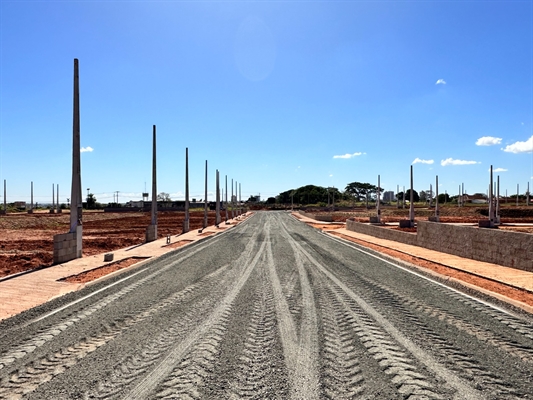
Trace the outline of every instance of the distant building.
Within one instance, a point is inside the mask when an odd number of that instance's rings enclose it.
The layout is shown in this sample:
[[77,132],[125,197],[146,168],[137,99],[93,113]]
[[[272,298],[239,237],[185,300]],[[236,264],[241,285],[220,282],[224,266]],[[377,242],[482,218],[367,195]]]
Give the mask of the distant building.
[[384,191],[383,194],[382,201],[387,202],[391,202],[396,200],[395,195],[393,191]]
[[145,201],[134,201],[130,200],[129,202],[125,203],[125,207],[143,208],[144,202]]
[[14,203],[14,207],[20,209],[26,209],[26,202],[24,201],[15,201]]

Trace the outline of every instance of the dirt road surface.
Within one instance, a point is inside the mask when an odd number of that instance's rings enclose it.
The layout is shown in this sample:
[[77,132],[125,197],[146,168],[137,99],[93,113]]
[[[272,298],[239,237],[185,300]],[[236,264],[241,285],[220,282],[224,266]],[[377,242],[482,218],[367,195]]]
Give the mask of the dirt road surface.
[[533,384],[533,320],[481,301],[357,249],[301,223],[284,212],[258,213],[243,223],[211,239],[172,252],[139,268],[60,298],[0,323],[0,398],[59,399],[353,399],[504,399],[529,398]]

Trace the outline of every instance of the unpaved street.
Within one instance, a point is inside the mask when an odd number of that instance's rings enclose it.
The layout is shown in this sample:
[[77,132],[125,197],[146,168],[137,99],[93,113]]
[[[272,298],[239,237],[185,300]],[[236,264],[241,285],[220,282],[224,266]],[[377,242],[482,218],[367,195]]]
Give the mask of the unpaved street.
[[511,314],[476,300],[308,227],[283,212],[259,212],[242,224],[219,235],[164,256],[118,276],[56,300],[27,313],[0,323],[0,398],[61,399],[341,399],[498,399],[531,398],[533,394],[533,322],[522,316]]

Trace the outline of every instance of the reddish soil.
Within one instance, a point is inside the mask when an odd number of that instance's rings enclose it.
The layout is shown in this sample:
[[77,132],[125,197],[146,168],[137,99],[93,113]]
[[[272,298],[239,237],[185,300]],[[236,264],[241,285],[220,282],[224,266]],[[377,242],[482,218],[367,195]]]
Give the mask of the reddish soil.
[[141,257],[131,257],[123,260],[108,264],[104,266],[80,273],[80,274],[69,276],[61,280],[70,283],[86,283],[92,281],[101,277],[109,274],[118,270],[126,268],[143,260],[147,258]]
[[[53,236],[60,233],[69,232],[69,212],[62,214],[37,213],[33,214],[18,213],[0,216],[0,277],[9,275],[40,267],[53,265]],[[123,213],[85,212],[83,216],[83,256],[99,254],[143,243],[146,229],[151,221],[150,214],[141,212]],[[184,212],[158,212],[158,237],[181,234],[184,217]],[[190,211],[190,229],[200,229],[203,225],[203,211]],[[208,224],[213,226],[215,218],[215,211],[210,211],[208,215]]]

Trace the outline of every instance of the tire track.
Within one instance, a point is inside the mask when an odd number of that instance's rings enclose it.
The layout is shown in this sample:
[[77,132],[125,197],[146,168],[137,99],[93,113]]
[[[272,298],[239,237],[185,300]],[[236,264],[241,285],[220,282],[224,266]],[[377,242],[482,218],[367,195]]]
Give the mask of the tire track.
[[324,342],[321,357],[323,361],[322,379],[325,398],[336,400],[353,399],[363,396],[365,388],[363,374],[359,364],[359,354],[353,343],[352,334],[353,328],[350,320],[342,310],[338,303],[334,302],[324,291],[323,285],[317,282],[318,296],[322,319]]
[[266,286],[265,282],[267,278],[262,270],[261,277],[261,285],[254,304],[245,342],[243,353],[239,359],[240,365],[239,372],[230,386],[228,397],[233,400],[240,399],[265,399],[271,394],[268,389],[268,375],[272,370],[275,364],[273,360],[275,336],[277,327],[275,318],[274,301],[272,291]]
[[39,386],[55,377],[74,365],[91,353],[115,338],[133,325],[140,323],[166,308],[186,299],[199,290],[208,290],[218,284],[217,277],[227,270],[228,264],[217,270],[179,292],[168,297],[161,303],[143,312],[139,315],[112,322],[112,328],[108,328],[94,336],[86,338],[78,344],[59,350],[52,358],[46,357],[22,367],[10,375],[10,379],[3,378],[0,388],[0,398],[9,395],[10,391],[14,393],[28,393],[34,390]]
[[[245,266],[239,270],[238,280],[237,278],[233,284],[229,285],[230,289],[226,296],[219,303],[211,314],[206,317],[198,324],[194,330],[176,344],[167,354],[163,359],[159,361],[150,372],[133,389],[125,398],[148,398],[154,391],[157,387],[173,370],[175,365],[183,360],[186,355],[190,352],[196,342],[208,335],[211,330],[216,328],[221,321],[226,319],[234,301],[256,266],[266,246],[267,241],[264,241],[252,261],[248,263],[249,257],[240,257],[239,263]],[[189,372],[192,381],[197,371]],[[254,240],[250,240],[250,252],[253,247]],[[198,313],[198,309],[193,311]]]
[[135,290],[142,285],[171,268],[175,267],[175,264],[179,263],[191,257],[201,251],[212,242],[207,243],[209,244],[202,245],[197,248],[186,255],[169,264],[113,294],[107,296],[93,305],[79,312],[62,322],[45,329],[40,333],[31,338],[23,340],[23,343],[0,356],[0,370],[11,364],[17,360],[26,356],[53,339],[68,329],[76,323],[87,318],[112,303]]
[[342,296],[348,296],[360,310],[359,316],[351,307],[349,312],[354,322],[358,326],[356,333],[367,348],[379,362],[381,366],[387,368],[385,372],[394,373],[393,382],[403,387],[406,394],[413,389],[428,392],[423,395],[439,396],[434,390],[429,390],[429,385],[426,377],[418,373],[414,375],[410,372],[415,369],[406,353],[399,347],[391,343],[387,338],[389,336],[415,358],[440,379],[455,389],[457,398],[481,399],[482,395],[453,373],[441,365],[431,356],[404,335],[369,304],[349,288],[313,257],[298,243],[294,242],[297,247],[322,274],[336,286],[332,287],[339,301],[343,301]]
[[266,231],[266,265],[273,290],[274,302],[281,340],[290,382],[290,397],[294,399],[304,399],[309,400],[318,399],[319,391],[318,366],[318,339],[316,311],[312,291],[299,254],[295,253],[297,266],[299,274],[303,303],[299,337],[286,300],[284,296],[275,265],[270,237],[270,226]]

